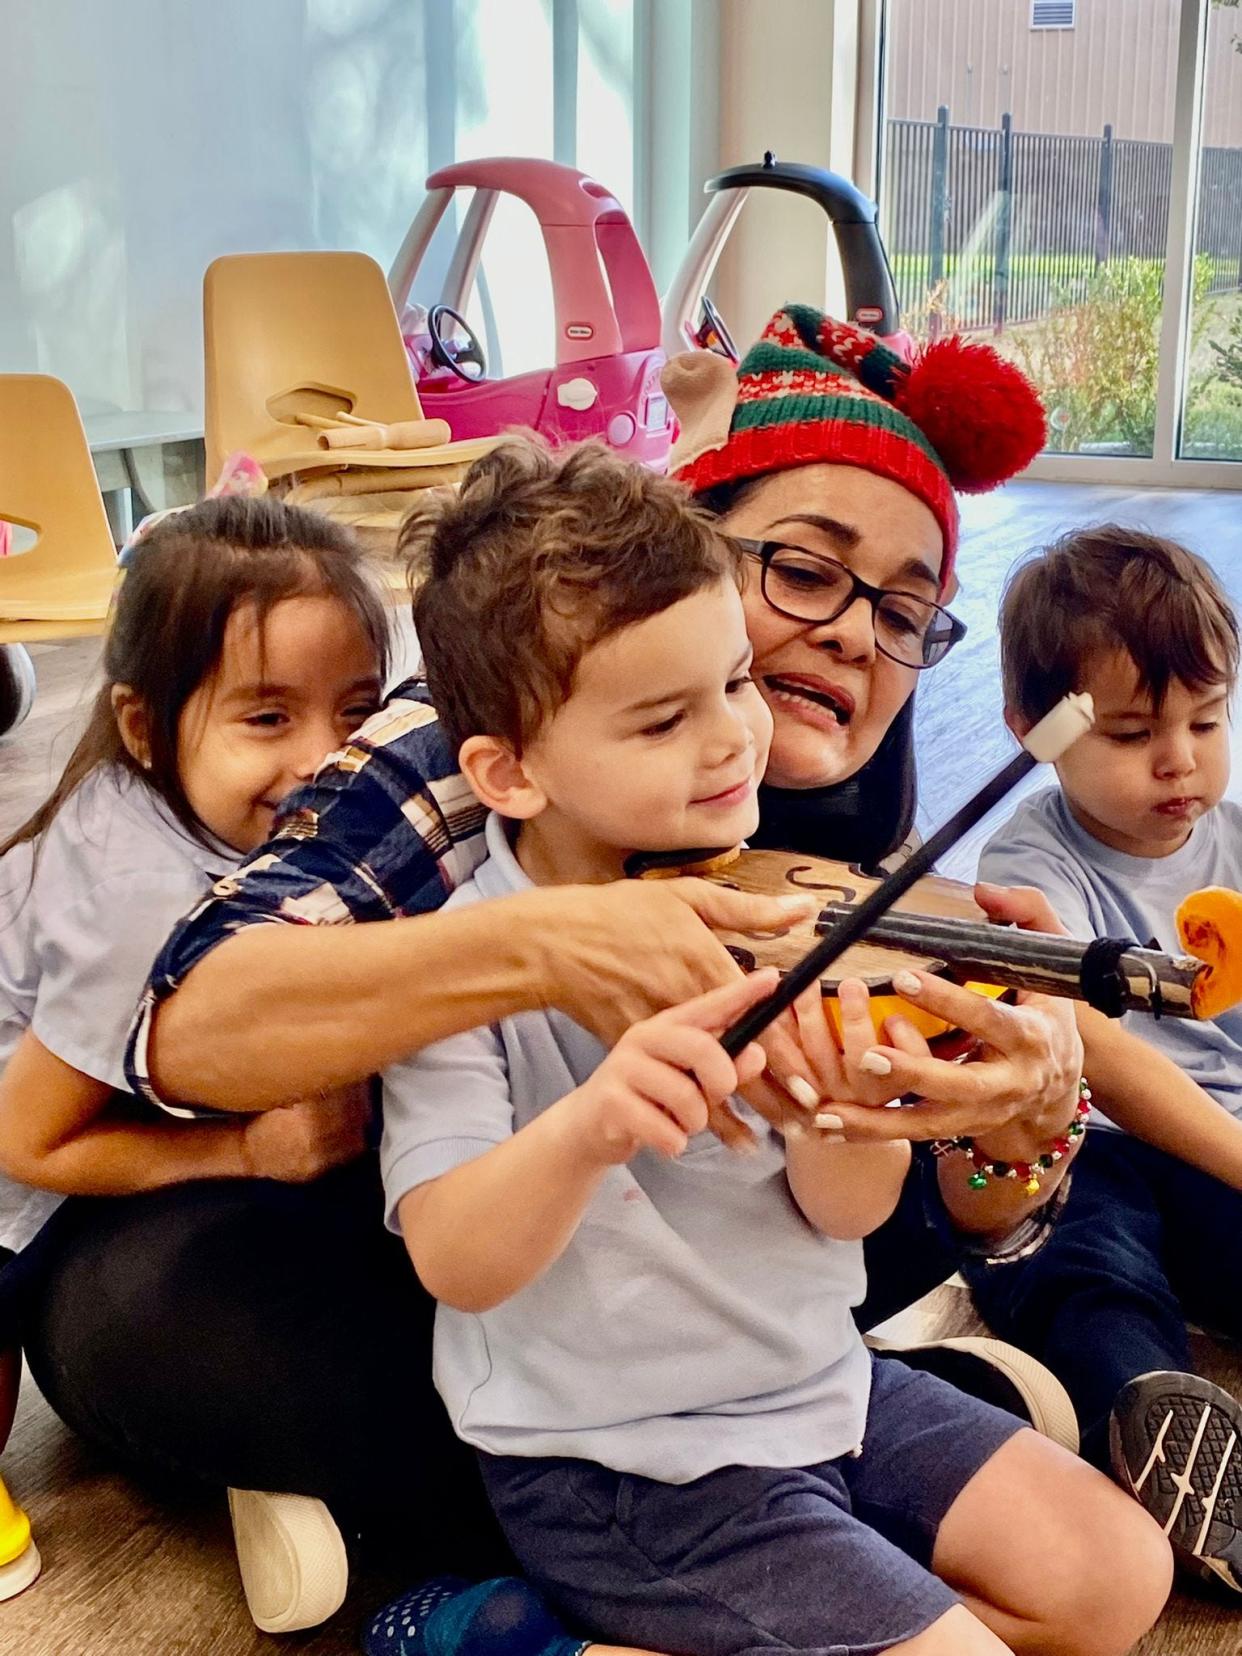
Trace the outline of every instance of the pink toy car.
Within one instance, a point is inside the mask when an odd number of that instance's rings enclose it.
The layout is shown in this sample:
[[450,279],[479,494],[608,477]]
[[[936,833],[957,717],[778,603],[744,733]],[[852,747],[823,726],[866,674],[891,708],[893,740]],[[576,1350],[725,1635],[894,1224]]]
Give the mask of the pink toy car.
[[[403,329],[424,414],[447,420],[455,438],[486,436],[516,426],[534,428],[555,443],[602,436],[618,451],[658,469],[665,467],[673,433],[671,414],[658,382],[663,362],[660,306],[649,268],[627,214],[607,189],[576,169],[539,159],[493,158],[455,164],[437,171],[427,181],[428,194],[389,273],[389,286]],[[538,220],[550,268],[557,342],[554,365],[504,378],[489,378],[482,345],[464,319],[486,234],[498,196],[504,192],[525,201]],[[438,299],[424,311],[411,304],[412,291],[434,234],[457,188],[474,190]]]

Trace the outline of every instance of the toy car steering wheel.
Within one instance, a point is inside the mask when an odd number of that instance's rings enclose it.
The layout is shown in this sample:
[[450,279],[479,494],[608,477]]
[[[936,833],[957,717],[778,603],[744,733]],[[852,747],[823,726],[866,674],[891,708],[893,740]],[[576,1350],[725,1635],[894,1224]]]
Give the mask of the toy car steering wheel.
[[695,337],[701,348],[715,350],[736,365],[740,363],[740,355],[728,329],[712,300],[705,293],[701,300],[702,321]]
[[[482,345],[465,319],[448,305],[436,304],[428,311],[427,326],[431,342],[429,354],[433,362],[448,369],[459,378],[471,384],[485,378],[486,366]],[[448,317],[466,337],[465,345],[450,344],[442,336],[440,328],[441,320]],[[469,364],[475,372],[465,372],[463,366]]]

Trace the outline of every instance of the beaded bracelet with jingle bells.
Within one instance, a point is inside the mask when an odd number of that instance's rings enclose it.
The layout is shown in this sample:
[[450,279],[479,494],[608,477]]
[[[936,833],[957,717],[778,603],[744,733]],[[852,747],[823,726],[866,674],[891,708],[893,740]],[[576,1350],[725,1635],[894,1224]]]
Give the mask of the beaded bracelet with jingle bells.
[[1050,1147],[1032,1162],[989,1161],[975,1146],[973,1138],[967,1135],[936,1141],[932,1146],[933,1155],[944,1156],[959,1150],[970,1158],[972,1169],[967,1181],[970,1188],[983,1191],[992,1179],[1007,1179],[1021,1182],[1025,1194],[1033,1196],[1039,1192],[1043,1175],[1065,1156],[1085,1132],[1093,1094],[1083,1077],[1079,1082],[1079,1098],[1074,1117],[1063,1134],[1054,1139]]

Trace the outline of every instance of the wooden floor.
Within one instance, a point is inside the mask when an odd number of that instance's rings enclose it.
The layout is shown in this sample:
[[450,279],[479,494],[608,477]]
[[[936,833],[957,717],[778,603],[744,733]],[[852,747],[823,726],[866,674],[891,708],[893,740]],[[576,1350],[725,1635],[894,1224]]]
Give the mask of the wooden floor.
[[[307,1656],[344,1656],[357,1650],[357,1631],[366,1613],[404,1582],[361,1573],[342,1612],[322,1630],[275,1640],[256,1633],[240,1600],[223,1498],[172,1508],[112,1472],[67,1433],[27,1382],[15,1433],[0,1463],[6,1480],[31,1515],[45,1563],[43,1576],[25,1595],[0,1607],[0,1656],[254,1656],[283,1649]],[[1018,555],[1064,527],[1112,518],[1176,536],[1211,559],[1242,606],[1242,495],[1159,491],[1141,493],[1024,483],[995,496],[967,502],[961,568],[964,590],[956,606],[971,629],[966,641],[921,688],[918,713],[924,827],[940,822],[1012,750],[1001,726],[995,639],[996,602],[1006,572]],[[43,798],[84,714],[98,644],[86,641],[38,650],[39,699],[25,724],[0,742],[0,836],[11,829]],[[1179,1593],[1153,1633],[1138,1648],[1142,1656],[1237,1656],[1242,1650],[1242,1613]],[[975,1331],[977,1322],[964,1290],[948,1285],[885,1330],[912,1339]],[[1199,1342],[1197,1349],[1204,1371],[1242,1397],[1240,1354]],[[966,874],[983,835],[977,834],[951,871]],[[1242,763],[1235,763],[1235,794],[1242,779]]]

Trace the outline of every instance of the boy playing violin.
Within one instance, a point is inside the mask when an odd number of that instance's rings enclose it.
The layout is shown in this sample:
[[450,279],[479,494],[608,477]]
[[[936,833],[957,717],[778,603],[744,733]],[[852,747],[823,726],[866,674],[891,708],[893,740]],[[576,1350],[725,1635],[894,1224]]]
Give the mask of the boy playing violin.
[[[1096,726],[1056,764],[1059,784],[1025,802],[983,851],[981,879],[1039,886],[1074,936],[1127,937],[1177,951],[1176,909],[1190,893],[1208,887],[1242,888],[1242,807],[1222,799],[1229,780],[1228,704],[1238,672],[1239,627],[1209,566],[1180,545],[1107,525],[1069,535],[1017,570],[1008,587],[999,623],[1007,720],[1019,736],[1068,690],[1089,691],[1095,700]],[[1083,1452],[1135,1495],[1169,1534],[1177,1561],[1200,1576],[1242,1593],[1242,1408],[1220,1388],[1191,1373],[1186,1318],[1241,1336],[1242,1193],[1100,1118],[1076,1160],[1068,1200],[1042,1251],[1019,1263],[966,1266],[980,1309],[993,1327],[1052,1367],[1068,1388],[1083,1426]],[[1129,1017],[1134,1032],[1157,1045],[1232,1116],[1242,1118],[1242,1008],[1207,1022]]]
[[[1126,1651],[1157,1616],[1168,1586],[1168,1551],[1151,1521],[1098,1473],[1007,1415],[863,1346],[850,1313],[864,1291],[861,1238],[893,1209],[908,1164],[908,1145],[849,1145],[798,1126],[783,1133],[735,1098],[754,1144],[739,1156],[705,1130],[709,1108],[756,1074],[763,1059],[753,1047],[734,1064],[714,1038],[774,980],[760,974],[635,1025],[610,1053],[557,1012],[531,1012],[431,1047],[386,1072],[383,1159],[388,1217],[437,1300],[435,1378],[459,1435],[473,1445],[506,1539],[535,1584],[570,1622],[622,1644],[704,1656],[765,1649],[970,1656],[1055,1649],[1087,1656]],[[425,541],[415,617],[432,693],[474,791],[489,808],[487,861],[451,902],[474,903],[539,883],[615,880],[631,852],[737,843],[754,829],[771,717],[750,678],[737,549],[669,483],[592,447],[557,454],[514,440],[477,464]],[[799,1008],[798,1034],[818,1096],[884,1101],[862,1059],[874,1040],[864,988],[843,985],[843,1052],[830,1039],[818,992]]]

